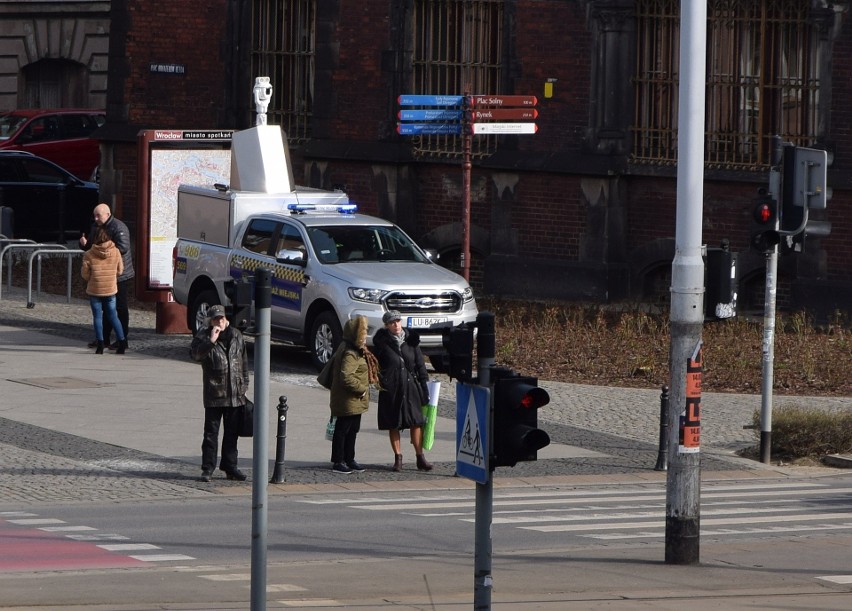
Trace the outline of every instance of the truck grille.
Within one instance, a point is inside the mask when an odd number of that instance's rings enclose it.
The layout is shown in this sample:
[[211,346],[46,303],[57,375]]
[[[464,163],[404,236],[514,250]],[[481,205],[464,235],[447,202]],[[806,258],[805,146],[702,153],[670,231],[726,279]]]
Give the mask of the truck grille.
[[438,314],[451,314],[460,311],[462,305],[461,296],[455,292],[445,292],[434,294],[406,294],[392,293],[385,299],[388,310],[397,310],[405,314],[417,315]]

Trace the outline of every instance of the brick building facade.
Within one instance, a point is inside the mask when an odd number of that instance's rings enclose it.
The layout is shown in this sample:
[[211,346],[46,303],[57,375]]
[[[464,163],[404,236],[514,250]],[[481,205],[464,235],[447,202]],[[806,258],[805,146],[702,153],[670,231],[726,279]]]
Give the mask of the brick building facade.
[[[342,186],[363,211],[395,220],[423,246],[436,248],[448,262],[457,261],[462,241],[462,169],[456,145],[397,135],[397,97],[404,93],[459,94],[461,90],[429,91],[422,74],[441,75],[438,64],[419,59],[421,34],[428,30],[432,43],[454,44],[431,29],[436,19],[419,0],[202,0],[166,3],[149,0],[112,0],[107,125],[103,130],[102,192],[132,225],[137,201],[136,135],[141,128],[241,129],[253,125],[252,83],[268,67],[274,89],[269,121],[287,127],[298,183],[319,187]],[[603,302],[624,299],[666,299],[674,245],[676,197],[675,163],[662,152],[643,157],[638,152],[642,145],[677,132],[654,132],[639,125],[643,110],[637,67],[646,55],[645,42],[662,40],[666,17],[649,13],[650,2],[626,0],[445,0],[431,4],[455,16],[463,3],[482,12],[460,19],[480,34],[500,33],[497,43],[485,36],[495,65],[487,93],[534,95],[538,98],[537,134],[489,137],[474,156],[471,178],[471,281],[480,292],[538,298],[586,299]],[[834,225],[830,237],[807,240],[805,252],[780,257],[781,306],[817,306],[823,314],[852,303],[852,144],[845,136],[852,128],[850,53],[852,45],[847,2],[804,2],[799,27],[808,36],[802,47],[817,78],[807,93],[815,103],[801,112],[811,123],[790,132],[763,125],[761,138],[777,130],[800,145],[829,148],[834,158],[828,177],[834,193],[824,217]],[[710,94],[708,104],[719,112],[707,123],[721,134],[736,131],[735,157],[726,157],[715,136],[709,136],[702,240],[711,247],[726,239],[739,255],[741,298],[762,301],[763,256],[748,249],[751,213],[757,188],[767,183],[768,167],[762,153],[749,162],[736,157],[756,147],[765,152],[767,139],[746,145],[746,121]],[[309,75],[307,86],[290,71],[277,72],[271,36],[279,36],[277,25],[298,21],[306,25],[302,55],[292,54]],[[730,42],[714,58],[736,55],[732,65],[743,67],[742,53]],[[155,73],[151,64],[180,65],[180,73]],[[757,120],[756,101],[770,96],[764,92],[743,105]],[[645,38],[650,24],[661,25],[652,38]],[[296,104],[287,94],[289,90],[303,91]],[[740,1],[734,7],[770,4]],[[460,54],[477,52],[462,45]]]

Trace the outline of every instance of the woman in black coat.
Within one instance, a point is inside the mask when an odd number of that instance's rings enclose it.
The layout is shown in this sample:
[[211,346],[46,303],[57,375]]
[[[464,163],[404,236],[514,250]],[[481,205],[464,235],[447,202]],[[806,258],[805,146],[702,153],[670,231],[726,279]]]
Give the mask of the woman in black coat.
[[378,399],[378,430],[388,430],[394,457],[393,471],[402,471],[402,460],[400,430],[410,429],[410,440],[415,449],[417,470],[430,471],[433,467],[423,456],[422,441],[422,426],[426,423],[420,407],[428,403],[428,376],[418,333],[402,328],[400,312],[392,310],[383,315],[384,328],[378,330],[373,339],[373,350],[379,363],[381,374],[381,389]]

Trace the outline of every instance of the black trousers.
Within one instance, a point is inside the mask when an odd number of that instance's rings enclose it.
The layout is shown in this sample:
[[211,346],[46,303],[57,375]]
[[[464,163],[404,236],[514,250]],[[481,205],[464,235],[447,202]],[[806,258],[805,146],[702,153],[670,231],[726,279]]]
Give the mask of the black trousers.
[[237,468],[238,462],[238,451],[237,447],[241,410],[234,407],[205,407],[204,432],[202,446],[202,470],[212,473],[215,469],[218,449],[218,442],[220,423],[224,421],[224,428],[221,457],[219,468],[225,472],[230,472]]
[[344,463],[349,464],[355,460],[355,450],[356,436],[360,429],[361,418],[361,414],[357,415],[338,417],[335,424],[334,435],[332,441],[332,452],[331,459],[332,463]]
[[[128,295],[128,288],[133,278],[117,282],[118,290],[116,296],[116,310],[125,335],[126,340],[129,334],[129,318]],[[103,324],[104,340],[106,344],[110,344],[113,331],[113,326],[108,318],[105,314],[103,317]]]

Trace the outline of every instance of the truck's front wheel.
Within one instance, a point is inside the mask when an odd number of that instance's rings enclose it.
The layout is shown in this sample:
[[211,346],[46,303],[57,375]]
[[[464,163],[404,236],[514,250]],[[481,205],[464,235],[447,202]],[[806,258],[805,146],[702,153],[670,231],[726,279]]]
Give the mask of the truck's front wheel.
[[194,300],[191,307],[188,311],[187,324],[194,336],[207,323],[208,311],[211,306],[220,304],[220,300],[216,291],[212,290],[201,291]]
[[335,314],[327,311],[319,314],[315,319],[311,328],[310,343],[312,360],[317,369],[321,370],[331,357],[342,338],[342,328]]

